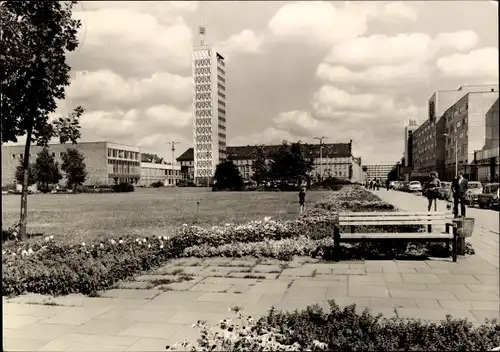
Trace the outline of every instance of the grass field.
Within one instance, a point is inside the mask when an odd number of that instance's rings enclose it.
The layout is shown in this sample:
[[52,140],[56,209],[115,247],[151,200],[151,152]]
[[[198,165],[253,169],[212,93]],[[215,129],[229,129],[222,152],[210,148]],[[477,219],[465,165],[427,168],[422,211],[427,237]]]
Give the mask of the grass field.
[[[212,192],[208,189],[194,188],[174,188],[146,189],[138,188],[134,193],[57,195],[51,194],[42,194],[30,195],[28,199],[28,233],[42,233],[47,236],[52,234],[57,239],[62,239],[66,242],[80,243],[90,238],[115,238],[127,234],[134,234],[138,236],[163,235],[171,235],[173,228],[185,223],[190,224],[196,223],[202,226],[208,226],[224,224],[229,222],[242,223],[250,220],[261,219],[266,216],[288,219],[295,218],[298,214],[298,196],[296,192]],[[6,229],[19,221],[20,196],[14,195],[2,196],[2,227]],[[325,195],[325,190],[307,193],[307,204],[311,204]],[[199,202],[199,216],[197,216],[197,202]]]

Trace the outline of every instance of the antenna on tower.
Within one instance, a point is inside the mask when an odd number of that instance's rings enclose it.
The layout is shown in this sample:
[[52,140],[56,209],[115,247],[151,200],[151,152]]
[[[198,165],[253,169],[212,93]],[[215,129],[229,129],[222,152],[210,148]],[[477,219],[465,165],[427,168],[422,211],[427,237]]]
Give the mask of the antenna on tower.
[[203,21],[199,27],[200,43],[202,45],[204,45],[204,37],[206,33],[206,28],[203,24]]

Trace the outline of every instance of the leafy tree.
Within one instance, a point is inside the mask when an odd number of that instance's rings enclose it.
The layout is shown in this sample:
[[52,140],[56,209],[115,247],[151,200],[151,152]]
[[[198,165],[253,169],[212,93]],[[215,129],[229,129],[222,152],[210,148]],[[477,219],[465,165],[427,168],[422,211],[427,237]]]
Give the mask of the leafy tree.
[[49,185],[58,183],[62,178],[58,163],[54,159],[50,152],[48,147],[44,147],[38,155],[34,165],[36,172],[36,179],[37,183],[42,187],[39,188],[47,190]]
[[253,162],[252,167],[253,172],[252,179],[256,182],[258,186],[269,177],[269,167],[267,163],[267,157],[263,145],[258,145],[255,149]]
[[81,22],[72,18],[72,11],[75,1],[21,1],[7,0],[0,3],[0,18],[2,25],[0,29],[0,39],[2,43],[2,55],[0,55],[0,64],[2,68],[1,87],[2,118],[1,143],[12,141],[17,142],[18,137],[26,136],[26,141],[23,165],[24,170],[19,231],[20,240],[26,239],[27,211],[27,189],[29,181],[29,156],[31,143],[35,141],[40,145],[45,145],[58,132],[63,133],[59,137],[64,141],[75,141],[80,136],[73,138],[67,134],[72,133],[77,126],[70,123],[84,111],[75,111],[75,115],[61,124],[57,122],[52,126],[49,121],[49,114],[55,112],[57,100],[65,98],[65,89],[70,83],[70,68],[66,62],[66,54],[76,49],[78,45],[77,32]]
[[214,177],[215,181],[215,186],[213,187],[219,190],[239,190],[243,189],[244,183],[241,175],[238,169],[233,162],[229,160],[220,164],[216,166],[216,169]]
[[141,161],[144,162],[150,162],[159,163],[163,162],[163,158],[159,157],[157,154],[147,153],[141,153]]
[[[23,184],[24,176],[25,175],[24,170],[23,163],[23,159],[19,158],[19,164],[16,169],[15,175],[15,179],[19,184]],[[28,171],[28,183],[27,181],[28,186],[30,186],[36,183],[36,172],[34,166],[31,164],[29,164]]]
[[78,149],[74,148],[68,148],[66,152],[62,154],[62,158],[63,162],[61,168],[65,174],[67,182],[67,186],[73,188],[79,185],[81,186],[85,182],[87,174],[86,168],[85,159],[84,155]]
[[272,179],[287,182],[301,183],[301,181],[309,178],[309,174],[312,169],[312,159],[307,158],[305,151],[306,148],[299,142],[289,144],[287,141],[284,141],[280,147],[271,157],[272,162],[270,171]]

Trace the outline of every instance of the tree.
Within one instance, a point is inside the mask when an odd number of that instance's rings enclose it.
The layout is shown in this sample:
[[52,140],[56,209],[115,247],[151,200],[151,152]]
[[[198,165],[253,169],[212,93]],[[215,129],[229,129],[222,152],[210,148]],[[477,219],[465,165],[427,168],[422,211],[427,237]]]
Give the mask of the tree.
[[269,167],[267,163],[267,157],[263,145],[258,145],[255,149],[253,162],[252,167],[253,172],[252,179],[256,182],[258,186],[269,177]]
[[244,183],[241,175],[238,169],[233,162],[229,160],[220,164],[216,166],[216,169],[214,177],[215,181],[215,185],[214,187],[218,190],[239,190],[243,189]]
[[55,184],[59,182],[62,178],[58,163],[54,159],[54,158],[50,153],[48,147],[44,147],[38,155],[34,165],[36,172],[36,180],[39,185],[41,189],[48,190],[49,184]]
[[66,152],[62,154],[62,158],[63,162],[61,168],[65,174],[67,182],[67,186],[73,188],[77,186],[81,186],[85,182],[87,174],[86,168],[85,159],[84,155],[78,149],[74,148],[68,148]]
[[310,171],[312,170],[312,159],[306,157],[305,147],[299,142],[289,144],[287,141],[284,141],[280,147],[271,157],[272,162],[270,171],[272,179],[287,182],[301,183],[303,179],[308,179]]
[[[21,157],[19,160],[19,164],[16,169],[15,176],[16,183],[23,184],[24,176],[24,167],[23,165],[24,161]],[[34,166],[31,164],[29,164],[28,171],[28,183],[27,181],[28,186],[30,186],[36,183],[36,172]]]
[[[57,130],[57,122],[53,127],[49,122],[49,114],[56,110],[57,100],[65,98],[65,89],[70,83],[70,68],[66,62],[66,54],[76,49],[78,45],[77,32],[81,22],[72,18],[72,11],[75,1],[19,1],[9,0],[0,2],[0,17],[2,25],[0,31],[0,39],[2,43],[2,52],[0,64],[2,68],[1,91],[2,119],[1,144],[11,141],[16,143],[18,137],[26,136],[25,150],[23,164],[24,171],[19,230],[20,240],[26,239],[27,211],[27,189],[29,181],[29,158],[31,143],[35,141],[40,145],[46,145]],[[67,140],[77,140],[70,137],[62,137]]]

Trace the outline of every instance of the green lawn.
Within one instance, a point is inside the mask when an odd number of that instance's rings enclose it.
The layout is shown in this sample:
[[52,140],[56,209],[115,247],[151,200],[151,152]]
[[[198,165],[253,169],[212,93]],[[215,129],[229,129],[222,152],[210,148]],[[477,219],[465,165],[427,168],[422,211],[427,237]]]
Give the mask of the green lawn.
[[[134,193],[57,195],[51,194],[42,194],[30,195],[28,199],[28,232],[33,233],[41,233],[54,236],[67,242],[81,242],[91,238],[102,237],[106,238],[119,237],[125,234],[149,235],[170,235],[173,228],[185,223],[190,224],[197,222],[201,226],[208,226],[224,224],[229,222],[242,223],[250,220],[261,219],[266,216],[289,219],[296,217],[298,213],[298,196],[296,192],[212,192],[208,189],[194,188],[173,188],[147,189],[137,188]],[[19,218],[20,195],[4,195],[2,199],[2,227],[5,229],[17,222]],[[310,205],[325,195],[326,191],[312,191],[307,194],[307,203]],[[197,218],[197,202],[199,202],[199,215]]]

